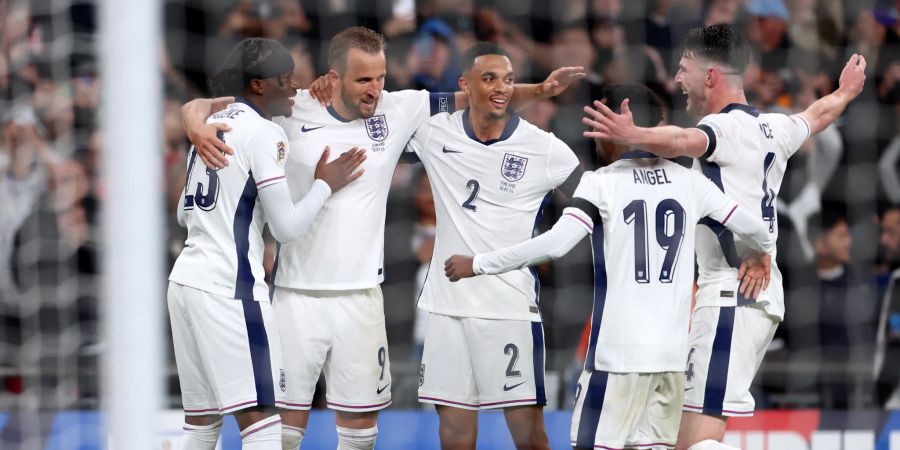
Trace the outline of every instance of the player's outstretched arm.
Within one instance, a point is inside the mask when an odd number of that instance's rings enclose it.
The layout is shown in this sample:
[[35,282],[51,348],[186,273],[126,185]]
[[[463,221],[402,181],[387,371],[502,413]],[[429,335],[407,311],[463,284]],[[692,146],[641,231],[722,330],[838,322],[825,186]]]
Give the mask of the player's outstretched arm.
[[327,147],[317,166],[316,175],[317,179],[303,198],[293,204],[287,184],[282,182],[264,187],[259,190],[259,195],[267,216],[270,230],[274,238],[280,242],[290,242],[302,236],[312,223],[326,201],[332,194],[357,178],[362,174],[362,170],[356,171],[365,159],[365,151],[354,148],[346,152],[334,161],[327,163],[329,152]]
[[700,157],[706,152],[708,144],[707,138],[703,131],[696,128],[683,128],[675,126],[661,126],[648,128],[635,126],[632,115],[628,106],[630,100],[625,98],[620,107],[621,114],[615,113],[601,101],[593,101],[594,109],[587,105],[582,109],[586,115],[581,121],[592,129],[583,133],[584,137],[608,141],[646,150],[652,152],[660,157],[669,158],[681,156]]
[[451,256],[445,263],[445,273],[451,281],[456,281],[461,278],[470,277],[475,275],[504,273],[512,270],[535,265],[549,260],[558,258],[566,254],[582,239],[589,234],[589,228],[584,220],[564,211],[563,215],[550,230],[534,238],[509,247],[469,257],[457,255]]
[[198,155],[206,166],[212,169],[221,169],[229,164],[224,154],[233,154],[233,150],[218,137],[218,132],[231,131],[229,126],[219,123],[207,124],[206,119],[214,113],[225,108],[229,104],[234,102],[234,97],[221,97],[212,99],[195,99],[182,106],[182,123],[189,139],[197,151]]
[[864,57],[858,54],[853,54],[847,62],[841,73],[839,80],[839,87],[833,92],[815,101],[805,110],[798,114],[806,120],[810,127],[810,135],[816,134],[820,132],[837,119],[851,101],[861,93],[866,79],[865,73],[866,61]]
[[[529,84],[515,84],[513,94],[510,100],[510,108],[515,111],[523,109],[535,101],[556,96],[563,92],[576,81],[582,78],[586,75],[584,67],[578,66],[571,67],[562,67],[555,70],[541,83]],[[455,110],[465,109],[468,105],[468,96],[463,92],[459,91],[454,93]]]

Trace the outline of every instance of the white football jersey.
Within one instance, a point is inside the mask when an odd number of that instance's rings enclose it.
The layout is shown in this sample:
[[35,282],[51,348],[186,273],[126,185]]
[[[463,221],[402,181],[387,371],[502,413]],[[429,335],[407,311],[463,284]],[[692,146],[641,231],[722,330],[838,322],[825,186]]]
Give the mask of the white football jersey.
[[183,203],[184,222],[188,231],[185,246],[175,263],[169,281],[230,298],[259,301],[268,299],[268,288],[264,280],[262,231],[266,218],[257,197],[257,190],[275,184],[285,182],[284,166],[288,155],[288,141],[282,128],[263,117],[248,103],[236,102],[207,119],[207,123],[224,123],[232,129],[220,136],[235,152],[228,156],[229,165],[217,171],[207,169],[193,148],[189,155]]
[[315,168],[326,146],[330,147],[330,161],[355,146],[366,150],[367,160],[360,166],[366,172],[359,178],[331,196],[310,227],[305,238],[280,246],[275,284],[280,287],[299,289],[334,290],[369,289],[384,281],[383,256],[386,203],[394,170],[407,143],[414,132],[431,114],[452,109],[453,94],[430,94],[426,91],[407,90],[382,93],[373,118],[348,121],[342,118],[330,107],[323,107],[305,91],[297,92],[292,117],[275,119],[284,129],[294,150],[288,159],[286,172],[293,201],[298,201],[308,192],[314,181]]
[[[748,211],[758,211],[760,218],[766,222],[773,237],[777,239],[778,227],[775,201],[782,183],[788,160],[810,135],[810,127],[800,115],[760,114],[749,105],[731,104],[719,113],[705,116],[697,126],[706,133],[709,143],[706,155],[694,161],[694,169],[701,171],[726,194]],[[713,221],[707,221],[697,231],[697,258],[699,269],[697,306],[732,306],[752,303],[753,300],[743,298],[738,292],[737,269],[748,245]],[[773,251],[771,280],[767,289],[761,293],[757,301],[764,306],[769,314],[782,318],[784,313],[784,298],[781,273],[777,266]]]
[[578,208],[566,208],[566,214],[573,214],[590,231],[594,256],[595,290],[587,364],[593,364],[593,369],[611,372],[658,372],[683,370],[687,353],[688,331],[694,275],[694,240],[698,219],[709,217],[726,224],[739,207],[699,173],[643,151],[630,151],[610,166],[584,174],[576,191],[573,206],[582,198],[597,207],[598,224]]
[[519,269],[502,274],[469,278],[452,283],[442,274],[444,261],[453,254],[474,254],[512,245],[531,238],[545,195],[564,182],[578,165],[577,158],[568,146],[556,137],[513,115],[499,139],[486,142],[479,141],[471,129],[467,110],[451,114],[440,114],[431,118],[417,131],[409,145],[425,165],[434,195],[437,224],[435,245],[430,270],[417,305],[433,313],[462,317],[541,321],[538,305],[538,280],[529,269]]

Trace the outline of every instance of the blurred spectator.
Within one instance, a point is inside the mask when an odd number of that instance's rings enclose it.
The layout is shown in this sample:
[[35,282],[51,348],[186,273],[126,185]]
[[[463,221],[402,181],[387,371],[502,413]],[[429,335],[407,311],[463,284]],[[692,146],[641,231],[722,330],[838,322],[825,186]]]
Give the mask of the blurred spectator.
[[866,368],[871,367],[875,337],[872,331],[876,322],[876,308],[873,294],[868,285],[868,278],[857,268],[850,265],[852,239],[846,217],[832,206],[811,219],[809,235],[815,249],[815,266],[819,281],[820,291],[818,308],[819,346],[822,350],[819,377],[820,406],[829,409],[859,408],[868,405],[870,384]]
[[457,46],[455,34],[446,23],[439,19],[429,19],[420,26],[413,45],[416,59],[418,65],[414,78],[416,88],[428,90],[432,92],[452,92],[459,89],[458,82],[461,72],[460,50]]
[[877,332],[877,351],[875,361],[876,389],[876,398],[877,404],[887,409],[900,409],[900,289],[897,284],[900,279],[900,204],[893,203],[882,212],[881,219],[881,232],[880,241],[891,270],[889,283],[881,302]]
[[21,347],[21,316],[18,311],[21,306],[21,287],[15,275],[19,265],[13,260],[14,238],[26,220],[36,208],[37,201],[45,190],[48,167],[52,169],[47,144],[40,134],[36,117],[30,109],[19,106],[2,119],[2,134],[0,144],[0,202],[3,206],[0,210],[0,325],[3,329],[0,333],[0,365],[16,365]]

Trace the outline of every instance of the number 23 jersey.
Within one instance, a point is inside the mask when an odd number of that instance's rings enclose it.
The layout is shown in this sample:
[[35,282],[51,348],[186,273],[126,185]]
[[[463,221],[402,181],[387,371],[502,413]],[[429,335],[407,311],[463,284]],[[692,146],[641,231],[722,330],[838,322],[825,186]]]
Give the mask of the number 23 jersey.
[[513,114],[499,138],[483,142],[474,135],[466,110],[451,114],[443,113],[432,117],[419,129],[408,144],[408,148],[416,153],[425,166],[434,196],[437,223],[435,245],[428,276],[418,301],[418,306],[433,313],[461,317],[541,321],[537,301],[537,280],[528,269],[515,270],[502,274],[469,278],[453,283],[443,274],[443,262],[453,254],[472,255],[515,244],[531,238],[545,195],[565,181],[578,165],[577,158],[568,146],[552,134],[538,128]]

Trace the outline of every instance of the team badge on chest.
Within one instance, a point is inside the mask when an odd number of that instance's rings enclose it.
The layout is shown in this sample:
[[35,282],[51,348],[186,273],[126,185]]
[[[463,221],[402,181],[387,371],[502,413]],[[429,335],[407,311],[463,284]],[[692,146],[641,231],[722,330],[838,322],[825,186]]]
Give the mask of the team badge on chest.
[[501,168],[501,173],[504,179],[510,182],[515,182],[521,180],[524,176],[528,160],[527,158],[507,153],[505,153]]
[[382,114],[368,118],[365,122],[368,135],[372,140],[380,142],[385,140],[388,135],[388,127],[385,116]]

